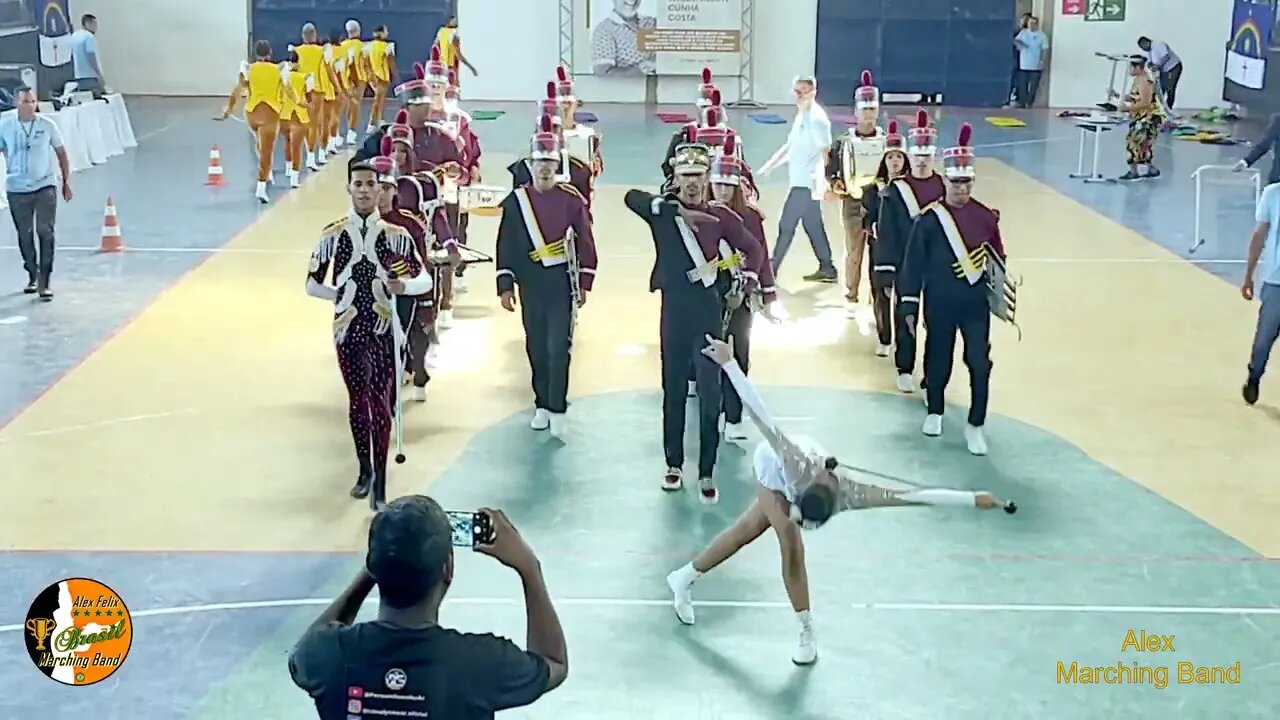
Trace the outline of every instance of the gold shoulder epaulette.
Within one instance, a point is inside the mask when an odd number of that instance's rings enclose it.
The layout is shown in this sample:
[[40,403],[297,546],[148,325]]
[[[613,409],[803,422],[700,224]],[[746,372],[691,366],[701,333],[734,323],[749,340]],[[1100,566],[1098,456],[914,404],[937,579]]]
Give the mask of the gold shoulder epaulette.
[[577,187],[570,183],[566,182],[557,183],[557,188],[569,193],[585,202],[585,198],[577,188]]
[[921,210],[922,214],[931,210],[940,209],[943,204],[939,201],[934,201],[924,206]]
[[334,235],[340,233],[347,222],[347,218],[345,216],[336,220],[325,226],[321,234],[325,236]]

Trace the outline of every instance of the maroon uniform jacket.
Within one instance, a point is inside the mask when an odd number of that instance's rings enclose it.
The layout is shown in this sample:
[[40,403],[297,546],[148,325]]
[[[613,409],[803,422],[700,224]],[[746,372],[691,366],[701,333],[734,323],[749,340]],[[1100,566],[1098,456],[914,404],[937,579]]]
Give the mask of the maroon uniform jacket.
[[754,238],[758,240],[763,250],[765,259],[759,269],[759,282],[762,299],[767,304],[777,299],[774,273],[770,262],[768,262],[769,251],[765,234],[764,217],[761,211],[755,205],[747,204],[745,211],[741,216],[748,231]]
[[422,257],[425,262],[429,250],[449,250],[456,246],[457,242],[455,235],[448,222],[443,204],[436,204],[429,212],[430,217],[426,218],[423,212],[423,205],[438,200],[440,189],[434,177],[428,173],[420,173],[412,176],[401,176],[397,181],[397,206],[412,213],[419,219],[428,223],[431,239],[430,247],[422,248]]
[[579,273],[578,282],[582,291],[591,291],[597,267],[597,256],[585,199],[571,184],[558,184],[550,190],[541,193],[529,185],[514,189],[502,202],[495,261],[497,269],[497,293],[512,292],[517,284],[526,290],[568,291],[568,259],[564,240],[572,229]]

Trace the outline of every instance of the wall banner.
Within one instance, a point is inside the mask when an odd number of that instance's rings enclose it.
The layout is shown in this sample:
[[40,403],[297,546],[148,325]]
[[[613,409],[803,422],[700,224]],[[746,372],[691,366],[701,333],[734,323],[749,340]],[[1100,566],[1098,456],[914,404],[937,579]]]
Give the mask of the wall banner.
[[745,0],[574,0],[574,74],[604,76],[677,75],[697,76],[703,67],[709,67],[715,76],[738,76],[741,66],[742,12]]

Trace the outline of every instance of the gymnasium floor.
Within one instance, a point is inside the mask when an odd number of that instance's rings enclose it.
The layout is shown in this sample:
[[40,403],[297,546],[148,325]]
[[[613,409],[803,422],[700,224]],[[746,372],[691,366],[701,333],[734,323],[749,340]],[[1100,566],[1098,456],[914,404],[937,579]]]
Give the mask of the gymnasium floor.
[[[806,540],[822,659],[809,670],[788,662],[797,632],[780,584],[774,541],[765,538],[698,585],[699,625],[678,626],[662,578],[740,513],[749,500],[749,448],[724,447],[717,471],[724,499],[712,509],[659,491],[657,299],[643,292],[653,248],[643,226],[620,208],[626,187],[652,187],[670,129],[633,107],[598,106],[608,165],[596,207],[601,273],[575,344],[573,430],[563,446],[527,429],[529,396],[518,319],[497,309],[488,268],[473,272],[426,405],[408,408],[408,462],[391,473],[392,493],[429,492],[449,508],[504,507],[540,554],[569,637],[573,673],[564,688],[511,718],[761,719],[1266,718],[1280,717],[1280,564],[1280,492],[1275,487],[1280,385],[1268,380],[1256,409],[1238,399],[1256,311],[1236,291],[1253,213],[1247,185],[1208,186],[1205,244],[1191,260],[1194,168],[1234,161],[1231,150],[1161,139],[1159,181],[1127,186],[1086,186],[1066,177],[1076,167],[1076,133],[1069,123],[1032,113],[1027,129],[994,130],[976,113],[944,112],[942,141],[971,119],[982,158],[977,196],[1000,209],[1013,269],[1022,275],[1022,342],[1008,326],[995,328],[990,457],[969,457],[960,438],[968,378],[956,372],[944,439],[922,438],[920,400],[895,393],[891,370],[840,307],[839,288],[803,284],[815,263],[801,238],[781,273],[790,324],[757,326],[753,374],[781,422],[870,467],[953,487],[985,487],[1020,501],[1018,516],[932,509],[848,515]],[[302,293],[306,259],[320,226],[345,212],[341,162],[261,209],[252,197],[251,153],[243,125],[209,122],[218,101],[130,99],[139,149],[75,177],[77,201],[61,208],[55,303],[37,306],[18,293],[23,278],[10,224],[0,223],[0,404],[0,457],[10,501],[0,506],[0,708],[2,717],[199,718],[309,718],[310,701],[289,683],[285,660],[293,641],[361,564],[368,508],[346,496],[354,471],[325,307]],[[74,575],[103,580],[127,600],[137,622],[132,654],[120,673],[93,687],[69,688],[41,678],[22,652],[22,619],[32,597],[47,584]],[[517,579],[485,558],[462,556],[444,622],[524,639]],[[1171,666],[1169,688],[1061,685],[1055,681],[1057,664]],[[526,146],[529,109],[522,103],[480,129],[490,179]],[[1241,667],[1242,683],[1203,688],[1177,685],[1176,663]],[[129,252],[94,255],[106,195],[114,195]],[[786,126],[757,126],[733,114],[756,166],[783,136]],[[1127,630],[1177,636],[1175,654],[1121,653]],[[220,145],[231,186],[214,193],[203,185],[208,150]],[[780,171],[763,190],[766,215],[776,218],[784,191]],[[472,242],[492,246],[493,220],[475,221]],[[1120,173],[1119,137],[1106,138],[1112,175]],[[838,216],[829,207],[827,231],[839,242]]]

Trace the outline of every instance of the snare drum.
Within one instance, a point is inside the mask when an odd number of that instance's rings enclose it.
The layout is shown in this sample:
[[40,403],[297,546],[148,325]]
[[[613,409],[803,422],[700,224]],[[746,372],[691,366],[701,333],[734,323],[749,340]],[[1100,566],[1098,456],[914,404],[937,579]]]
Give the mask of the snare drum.
[[496,216],[500,214],[499,206],[509,189],[499,186],[470,185],[459,188],[459,208],[461,212],[468,213],[479,216]]

